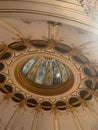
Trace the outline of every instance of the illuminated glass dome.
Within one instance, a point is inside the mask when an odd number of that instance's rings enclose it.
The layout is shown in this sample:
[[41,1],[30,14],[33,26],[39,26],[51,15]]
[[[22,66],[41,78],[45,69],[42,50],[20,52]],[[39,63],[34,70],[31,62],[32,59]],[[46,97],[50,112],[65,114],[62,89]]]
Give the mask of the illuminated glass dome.
[[68,67],[64,64],[56,59],[51,58],[47,57],[35,57],[33,58],[32,58],[25,62],[25,63],[22,68],[22,73],[26,78],[27,79],[31,82],[39,85],[46,86],[46,87],[48,86],[52,87],[50,86],[56,86],[61,85],[67,82],[70,76],[70,72]]

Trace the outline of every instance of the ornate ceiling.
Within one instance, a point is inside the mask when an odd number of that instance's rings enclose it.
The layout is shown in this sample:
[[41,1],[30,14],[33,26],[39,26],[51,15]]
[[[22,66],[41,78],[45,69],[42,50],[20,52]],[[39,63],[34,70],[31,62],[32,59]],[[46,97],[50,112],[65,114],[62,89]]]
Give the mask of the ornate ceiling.
[[88,15],[89,16],[96,22],[98,23],[98,1],[96,0],[78,0],[81,5],[84,9]]
[[39,0],[33,1],[35,0],[27,1],[21,0],[17,1],[5,0],[1,0],[0,3],[0,71],[0,130],[58,130],[98,130],[98,62],[97,58],[98,52],[97,46],[98,48],[98,27],[97,23],[90,17],[86,13],[82,5],[80,4],[84,1],[70,0],[50,0],[49,2],[44,0],[39,1]]

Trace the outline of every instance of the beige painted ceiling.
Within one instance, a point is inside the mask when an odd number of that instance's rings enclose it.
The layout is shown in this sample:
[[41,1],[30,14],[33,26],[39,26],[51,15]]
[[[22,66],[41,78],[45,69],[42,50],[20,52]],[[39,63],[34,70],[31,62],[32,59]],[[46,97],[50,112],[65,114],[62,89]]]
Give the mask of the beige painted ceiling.
[[[39,40],[48,40],[52,38],[52,36],[57,43],[62,43],[69,46],[74,50],[75,50],[89,59],[90,63],[95,64],[94,68],[98,71],[98,24],[92,20],[92,18],[87,15],[85,11],[77,0],[49,0],[51,1],[43,0],[27,0],[29,1],[23,0],[0,0],[0,51],[3,45],[7,46],[14,42],[16,42],[22,39]],[[81,88],[77,89],[77,85],[81,80],[77,78],[77,84],[70,90],[66,93],[60,94],[56,96],[45,96],[36,94],[22,88],[17,81],[14,81],[14,74],[11,69],[13,68],[12,66],[15,62],[15,58],[21,55],[20,57],[25,54],[27,50],[21,53],[14,53],[12,58],[5,60],[0,60],[0,62],[4,63],[6,67],[5,69],[0,71],[1,74],[7,75],[10,79],[6,82],[16,86],[13,87],[15,92],[19,92],[24,94],[26,98],[34,98],[40,103],[44,101],[49,101],[53,103],[52,110],[48,111],[43,110],[39,107],[41,109],[35,108],[30,108],[25,105],[21,106],[19,103],[15,102],[10,98],[6,98],[6,94],[0,92],[0,130],[98,130],[98,97],[97,99],[98,94],[84,104],[79,107],[72,109],[68,109],[63,111],[57,110],[54,106],[55,102],[62,99],[67,100],[72,96],[77,96],[79,91],[85,88],[82,82]],[[78,64],[71,60],[67,61],[75,65],[76,65],[77,75],[85,77],[80,68],[84,66],[79,64]],[[56,25],[54,26],[48,23],[52,21]],[[7,73],[7,70],[12,71]],[[0,87],[3,85],[0,83]],[[96,94],[98,91],[96,89]],[[97,76],[94,78],[97,79]],[[50,51],[51,53],[51,48]]]

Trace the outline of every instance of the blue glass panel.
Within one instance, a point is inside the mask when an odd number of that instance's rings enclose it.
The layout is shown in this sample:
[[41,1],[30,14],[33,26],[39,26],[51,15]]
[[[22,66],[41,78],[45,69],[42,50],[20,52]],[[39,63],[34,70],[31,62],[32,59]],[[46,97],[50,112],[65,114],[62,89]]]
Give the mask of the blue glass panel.
[[64,65],[66,73],[68,78],[70,77],[70,71],[67,66]]
[[53,75],[52,62],[47,62],[47,70],[46,74],[45,85],[48,86],[52,86],[53,84]]
[[38,59],[38,57],[36,58],[30,59],[23,67],[22,72],[25,74],[27,74],[31,68]]
[[59,67],[57,61],[53,61],[52,65],[53,67],[53,85],[57,85],[61,84],[61,76]]
[[63,83],[67,81],[70,75],[70,73],[68,67],[63,64],[64,63],[59,62],[60,72],[61,70],[61,75],[62,79],[61,79]]
[[43,60],[41,64],[40,64],[35,77],[35,83],[42,85],[43,85],[45,81],[46,69],[46,62],[44,61]]

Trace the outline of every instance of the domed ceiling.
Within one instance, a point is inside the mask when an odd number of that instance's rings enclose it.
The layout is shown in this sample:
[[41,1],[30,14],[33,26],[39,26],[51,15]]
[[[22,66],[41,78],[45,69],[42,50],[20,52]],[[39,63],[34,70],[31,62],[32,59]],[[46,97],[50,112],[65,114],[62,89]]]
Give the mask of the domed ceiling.
[[98,57],[97,59],[98,52],[98,25],[95,19],[89,16],[84,8],[83,1],[73,0],[52,0],[48,2],[44,0],[28,1],[19,0],[13,1],[4,0],[0,2],[0,69],[0,130],[66,130],[98,130]]

